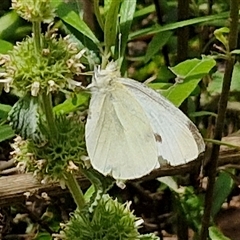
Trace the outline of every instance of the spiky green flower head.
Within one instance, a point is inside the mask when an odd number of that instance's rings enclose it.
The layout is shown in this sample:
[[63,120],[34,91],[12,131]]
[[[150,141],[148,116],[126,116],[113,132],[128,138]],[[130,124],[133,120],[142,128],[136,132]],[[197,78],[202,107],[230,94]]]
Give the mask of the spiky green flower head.
[[140,235],[138,231],[139,227],[143,222],[143,220],[135,216],[130,209],[130,202],[123,204],[117,201],[117,199],[113,200],[108,194],[104,194],[99,201],[93,212],[89,210],[88,205],[84,209],[80,211],[78,210],[72,215],[70,220],[65,226],[64,232],[61,239],[74,240],[116,240],[158,240],[160,239],[153,234]]
[[140,219],[135,216],[131,211],[129,207],[130,205],[129,203],[123,204],[119,203],[117,200],[113,200],[109,195],[103,195],[101,199],[95,209],[93,213],[89,213],[87,209],[80,211],[76,211],[72,216],[69,223],[67,223],[65,230],[65,239],[78,240],[86,240],[84,239],[93,240],[134,240],[139,239],[138,225]]
[[[20,141],[19,140],[12,145],[15,150],[13,153],[13,158],[18,161],[20,166],[25,166],[27,170],[32,172],[45,182],[52,180],[60,180],[60,183],[64,184],[65,176],[65,172],[78,172],[80,167],[84,167],[83,157],[86,156],[86,151],[84,137],[84,124],[78,119],[74,116],[69,118],[65,116],[58,116],[55,120],[56,128],[58,129],[58,133],[55,138],[47,137],[45,138],[47,139],[45,143],[38,144],[32,140]],[[40,128],[45,131],[44,126]],[[44,135],[46,136],[49,135],[45,132]]]
[[54,16],[54,10],[50,3],[51,3],[51,0],[12,0],[12,8],[23,18],[28,21],[35,22],[49,22],[53,20]]
[[69,36],[64,38],[60,37],[57,38],[55,31],[50,30],[45,34],[41,36],[41,51],[37,52],[34,45],[34,37],[28,37],[23,41],[18,43],[8,55],[2,55],[0,61],[5,72],[0,77],[0,82],[3,82],[5,91],[9,91],[11,85],[16,91],[16,93],[21,93],[25,96],[26,91],[31,93],[32,96],[36,96],[43,91],[48,93],[71,88],[75,88],[72,84],[75,75],[79,75],[84,67],[80,60],[85,50],[80,51],[74,43],[70,42]]

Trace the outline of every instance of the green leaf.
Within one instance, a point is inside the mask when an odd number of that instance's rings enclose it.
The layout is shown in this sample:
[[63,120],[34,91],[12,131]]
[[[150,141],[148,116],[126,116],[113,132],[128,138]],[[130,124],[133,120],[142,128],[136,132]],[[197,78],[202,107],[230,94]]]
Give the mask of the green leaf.
[[0,104],[0,119],[6,120],[9,112],[10,112],[10,109],[11,111],[12,106],[4,104]]
[[148,28],[133,32],[129,37],[131,41],[132,40],[141,36],[146,35],[152,35],[161,32],[172,30],[183,27],[192,25],[206,22],[209,24],[210,21],[213,21],[221,19],[228,18],[229,14],[229,12],[222,12],[224,13],[219,13],[214,15],[199,17],[188,20],[181,21],[164,25],[165,26],[159,26],[159,25]]
[[225,27],[221,27],[223,28],[218,29],[217,28],[214,32],[215,37],[225,46],[226,49],[228,46],[228,41],[225,35],[229,33],[230,29],[229,31],[229,28]]
[[47,232],[40,232],[37,234],[38,235],[34,237],[34,240],[52,240],[52,238],[51,234],[50,234]]
[[215,183],[214,191],[213,196],[213,206],[211,210],[211,214],[213,218],[217,213],[218,213],[221,208],[222,205],[225,201],[228,196],[232,190],[233,184],[233,180],[229,174],[225,172],[220,172],[220,173]]
[[211,239],[212,240],[231,240],[231,239],[223,235],[222,231],[221,233],[220,231],[217,227],[213,226],[212,226],[210,227],[209,228],[209,235]]
[[120,52],[120,56],[118,56],[118,52],[116,52],[115,56],[120,58],[119,66],[121,66],[124,58],[130,30],[134,14],[136,6],[136,0],[130,0],[132,1],[127,0],[123,0],[120,10],[120,29],[121,39],[119,39],[120,43],[119,46],[120,44],[121,49],[119,50]]
[[153,4],[150,5],[145,7],[135,12],[134,17],[135,18],[143,16],[151,13],[156,11],[155,5]]
[[216,64],[214,59],[208,58],[204,58],[200,60],[198,59],[187,60],[170,69],[173,73],[177,75],[178,78],[183,79],[185,79],[183,81],[175,84],[171,87],[165,91],[162,91],[162,94],[172,102],[178,107],[179,107],[186,98],[190,96],[190,95],[197,86],[199,82],[200,82],[202,77],[209,73],[209,72],[215,65]]
[[171,67],[170,69],[178,78],[183,79],[197,78],[201,78],[208,74],[210,71],[216,64],[215,60],[209,57],[204,57],[201,59],[191,59],[180,63],[174,67]]
[[171,81],[175,76],[169,68],[170,67],[164,66],[160,66],[158,67],[157,80],[161,82],[169,83],[169,81]]
[[240,53],[240,49],[236,49],[232,51],[231,50],[231,54],[234,54],[239,55]]
[[201,80],[201,79],[197,78],[199,79],[194,79],[186,80],[181,83],[178,83],[174,85],[168,89],[161,92],[162,94],[176,106],[178,107],[182,104],[185,99],[189,97],[196,87]]
[[213,112],[205,111],[201,111],[197,112],[193,112],[188,115],[191,117],[195,117],[210,116],[217,117],[217,114]]
[[30,96],[26,95],[25,97],[19,99],[14,105],[9,113],[9,119],[11,122],[13,129],[24,139],[30,138],[35,141],[41,141],[41,135],[39,129],[38,123],[39,123],[38,102],[37,98],[35,97]]
[[167,186],[172,190],[176,192],[179,188],[178,189],[178,184],[176,182],[173,177],[167,176],[163,176],[165,177],[161,177],[157,178],[157,180],[163,183]]
[[0,38],[5,39],[9,37],[10,33],[15,32],[15,31],[19,24],[18,23],[18,22],[20,18],[16,12],[15,11],[11,11],[9,12],[0,18]]
[[172,35],[173,33],[169,31],[168,31],[163,34],[162,32],[156,34],[151,41],[148,46],[144,61],[146,63],[167,43],[169,39]]
[[160,238],[152,233],[148,234],[144,234],[139,236],[139,239],[142,240],[160,240]]
[[90,202],[91,197],[92,197],[96,190],[95,191],[95,186],[92,184],[87,190],[84,195],[84,198],[86,202]]
[[170,83],[163,83],[159,82],[161,83],[150,83],[146,85],[153,89],[157,91],[162,91],[163,89],[167,89],[173,85]]
[[108,11],[107,12],[106,19],[104,27],[104,40],[106,48],[106,49],[110,50],[111,47],[115,45],[116,41],[117,34],[117,30],[118,16],[121,0],[112,0]]
[[0,39],[0,52],[1,54],[5,54],[10,50],[12,50],[13,46],[13,44],[11,43]]
[[68,4],[60,1],[57,2],[58,3],[56,12],[58,16],[62,19],[62,21],[68,24],[75,29],[81,33],[86,37],[92,40],[92,42],[98,46],[99,45],[99,41],[91,30],[87,25],[74,10],[70,8]]
[[[222,90],[222,85],[224,74],[223,72],[216,71],[212,76],[212,80],[209,84],[207,88],[208,92],[209,92],[212,94],[220,94]],[[234,66],[232,77],[231,85],[230,90],[232,92],[237,91],[235,92],[240,92],[240,80],[239,82],[240,76],[240,64],[238,61]]]
[[76,110],[82,105],[86,105],[88,103],[89,99],[89,94],[84,92],[81,93],[76,95],[76,100],[74,97],[74,102],[73,104],[73,99],[68,99],[63,102],[63,103],[58,105],[53,108],[55,109],[53,109],[56,114],[66,114],[72,112]]
[[15,134],[13,130],[10,125],[4,124],[6,125],[0,125],[0,142],[4,141],[11,138],[15,136]]

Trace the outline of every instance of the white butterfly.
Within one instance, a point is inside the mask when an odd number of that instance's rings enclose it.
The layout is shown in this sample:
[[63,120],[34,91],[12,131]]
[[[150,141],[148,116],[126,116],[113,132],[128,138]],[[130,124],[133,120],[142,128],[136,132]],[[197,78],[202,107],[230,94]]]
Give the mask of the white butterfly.
[[126,78],[121,78],[116,63],[110,62],[104,71],[99,67],[95,69],[92,83],[87,87],[91,92],[91,97],[85,135],[87,149],[92,167],[105,175],[110,175],[116,179],[133,179],[141,177],[149,173],[154,169],[160,167],[160,159],[166,161],[173,166],[184,164],[197,158],[200,153],[204,151],[205,145],[201,136],[197,128],[182,112],[166,99],[158,93],[139,82]]

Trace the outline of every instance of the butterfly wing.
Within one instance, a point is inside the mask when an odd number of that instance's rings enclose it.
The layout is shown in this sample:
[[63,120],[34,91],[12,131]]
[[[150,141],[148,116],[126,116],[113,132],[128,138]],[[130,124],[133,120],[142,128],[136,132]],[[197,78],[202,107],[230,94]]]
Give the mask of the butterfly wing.
[[113,91],[92,91],[92,95],[89,108],[89,114],[86,125],[86,145],[92,166],[104,175],[110,175],[117,179],[131,179],[138,178],[149,173],[155,168],[159,167],[156,143],[154,135],[148,119],[141,106],[137,101],[122,84],[118,83]]
[[158,151],[158,155],[168,162],[170,165],[174,166],[184,164],[188,162],[197,158],[199,154],[205,150],[205,145],[203,140],[196,126],[177,108],[170,102],[158,93],[144,85],[134,80],[123,78],[119,78],[119,81],[127,87],[130,92],[134,95],[136,100],[137,100],[144,110],[148,117],[152,128],[155,134],[156,138]]

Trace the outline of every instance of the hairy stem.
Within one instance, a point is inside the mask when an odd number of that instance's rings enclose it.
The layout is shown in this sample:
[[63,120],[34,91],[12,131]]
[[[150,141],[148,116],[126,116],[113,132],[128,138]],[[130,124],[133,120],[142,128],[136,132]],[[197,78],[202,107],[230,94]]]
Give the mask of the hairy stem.
[[33,32],[33,36],[34,40],[35,52],[36,54],[40,54],[39,53],[41,49],[41,22],[35,22],[31,23],[34,25],[32,26]]
[[52,105],[52,101],[51,97],[52,97],[50,93],[44,92],[42,95],[43,107],[46,118],[47,124],[50,134],[52,138],[56,138],[58,133],[57,130],[55,123],[53,111]]
[[76,179],[73,175],[72,173],[65,173],[66,179],[66,183],[70,192],[73,197],[74,200],[76,204],[78,209],[81,210],[85,204],[85,201],[84,196],[78,183]]
[[[210,223],[211,211],[213,199],[213,193],[217,168],[219,152],[220,145],[214,144],[213,145],[211,156],[211,160],[208,167],[209,170],[208,175],[208,182],[206,194],[205,199],[204,213],[202,221],[201,240],[206,240],[208,237],[208,228]],[[224,125],[224,121],[228,98],[231,82],[232,74],[234,66],[235,60],[233,56],[228,53],[228,59],[226,63],[226,66],[223,81],[222,88],[222,92],[219,100],[218,109],[218,116],[216,122],[216,126],[214,134],[214,140],[221,140],[222,136],[222,132]],[[229,17],[230,22],[229,45],[229,51],[235,49],[237,45],[238,27],[238,17],[239,5],[238,7],[239,1],[237,0],[231,0],[230,5],[230,19]]]

